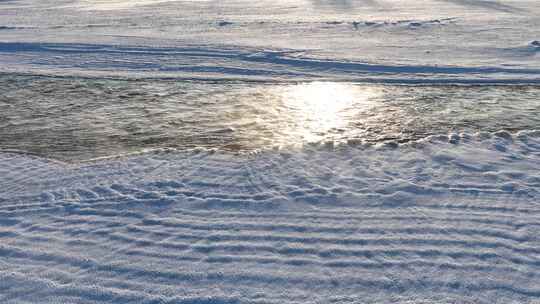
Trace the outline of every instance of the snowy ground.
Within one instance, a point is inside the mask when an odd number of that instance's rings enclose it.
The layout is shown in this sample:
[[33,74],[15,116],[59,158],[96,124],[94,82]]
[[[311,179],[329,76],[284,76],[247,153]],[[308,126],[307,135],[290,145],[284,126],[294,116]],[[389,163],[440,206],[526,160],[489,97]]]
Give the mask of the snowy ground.
[[275,1],[57,0],[0,0],[0,303],[436,303],[540,303],[540,91],[540,1],[450,0],[294,0]]
[[333,150],[323,146],[292,152],[267,152],[252,157],[209,152],[157,153],[76,165],[68,165],[17,154],[1,153],[0,238],[0,298],[3,303],[367,303],[537,303],[540,299],[540,174],[540,133],[522,132],[512,136],[508,134],[463,136],[458,144],[448,143],[448,138],[438,137],[399,147],[350,147]]
[[213,0],[192,1],[62,0],[47,1],[25,0],[0,1],[0,71],[109,76],[240,79],[317,79],[410,82],[538,82],[539,65],[540,39],[540,1],[451,0],[396,1],[380,0],[285,0],[281,1]]

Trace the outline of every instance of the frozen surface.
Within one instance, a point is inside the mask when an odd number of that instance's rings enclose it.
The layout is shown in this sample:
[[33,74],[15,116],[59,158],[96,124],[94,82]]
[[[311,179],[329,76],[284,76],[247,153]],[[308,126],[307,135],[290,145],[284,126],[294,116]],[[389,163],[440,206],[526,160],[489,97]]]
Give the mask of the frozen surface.
[[330,142],[337,145],[350,142],[373,143],[414,141],[432,135],[455,133],[494,132],[505,129],[515,132],[540,128],[540,86],[450,86],[446,85],[432,86],[319,82],[283,83],[263,83],[160,80],[124,80],[46,77],[5,75],[0,77],[0,116],[0,150],[17,150],[71,162],[158,148],[192,149],[201,147],[236,152],[250,152],[278,148],[282,149],[297,148],[309,143]]
[[27,73],[70,75],[98,75],[132,77],[153,77],[269,80],[298,79],[354,80],[386,82],[491,82],[513,83],[520,82],[539,83],[540,1],[452,0],[395,1],[377,0],[315,0],[249,1],[245,0],[213,1],[126,1],[53,0],[49,1],[12,0],[0,2],[0,71]]
[[540,155],[539,94],[540,74],[540,2],[535,0],[337,0],[229,1],[101,0],[0,0],[0,303],[215,303],[465,303],[540,304]]
[[5,303],[379,303],[537,303],[540,299],[540,192],[540,134],[536,132],[504,133],[430,137],[422,141],[399,146],[349,146],[334,150],[327,146],[315,146],[294,152],[270,151],[250,156],[200,151],[184,152],[160,152],[75,165],[69,165],[25,155],[0,153],[0,302]]

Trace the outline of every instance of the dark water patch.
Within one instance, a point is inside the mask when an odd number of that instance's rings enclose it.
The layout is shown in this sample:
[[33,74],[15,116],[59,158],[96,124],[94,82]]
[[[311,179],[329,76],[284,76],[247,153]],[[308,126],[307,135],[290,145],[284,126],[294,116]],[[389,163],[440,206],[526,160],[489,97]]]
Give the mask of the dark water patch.
[[0,93],[0,150],[19,150],[62,160],[75,161],[166,147],[178,149],[213,148],[229,151],[251,151],[302,145],[314,142],[339,142],[398,143],[421,139],[430,135],[456,133],[493,132],[501,130],[516,131],[540,128],[540,86],[510,86],[390,85],[322,82],[294,83],[202,82],[175,80],[123,80],[2,75],[0,81],[3,89]]

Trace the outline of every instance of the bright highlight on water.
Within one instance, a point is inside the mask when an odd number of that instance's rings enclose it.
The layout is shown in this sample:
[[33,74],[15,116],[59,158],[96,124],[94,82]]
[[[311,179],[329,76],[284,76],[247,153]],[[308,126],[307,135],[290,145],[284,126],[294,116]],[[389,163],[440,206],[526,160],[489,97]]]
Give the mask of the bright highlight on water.
[[248,152],[278,149],[297,149],[307,144],[328,144],[336,145],[359,144],[402,143],[418,140],[430,135],[486,132],[531,130],[539,128],[539,88],[532,86],[404,86],[327,82],[307,82],[287,84],[262,83],[143,80],[139,81],[15,76],[2,76],[0,80],[6,90],[0,93],[0,110],[3,114],[0,131],[0,145],[6,150],[24,151],[47,157],[71,161],[107,157],[159,148],[172,148],[184,151],[195,148],[216,149],[226,152]]

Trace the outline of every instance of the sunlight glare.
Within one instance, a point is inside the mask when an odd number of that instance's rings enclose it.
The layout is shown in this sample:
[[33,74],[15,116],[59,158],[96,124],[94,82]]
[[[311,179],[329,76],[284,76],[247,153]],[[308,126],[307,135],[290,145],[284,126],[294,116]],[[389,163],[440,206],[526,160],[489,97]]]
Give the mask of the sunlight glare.
[[289,125],[289,130],[290,134],[295,134],[299,136],[298,140],[312,142],[319,141],[327,137],[328,133],[336,133],[343,132],[354,118],[355,114],[366,111],[375,105],[372,98],[378,94],[375,89],[362,86],[341,83],[319,82],[295,85],[287,87],[282,94],[282,102],[296,122]]

